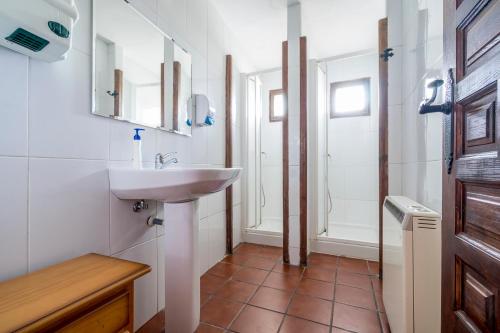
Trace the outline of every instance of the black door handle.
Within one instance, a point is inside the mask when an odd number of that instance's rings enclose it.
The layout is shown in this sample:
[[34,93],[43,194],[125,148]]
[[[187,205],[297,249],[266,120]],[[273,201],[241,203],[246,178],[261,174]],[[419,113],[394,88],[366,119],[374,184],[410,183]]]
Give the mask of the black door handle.
[[444,81],[440,79],[436,79],[429,83],[426,88],[432,88],[432,95],[430,99],[426,99],[422,101],[419,107],[419,114],[423,114],[434,113],[438,112],[447,115],[451,113],[452,109],[452,105],[450,101],[444,103],[439,105],[432,105],[436,99],[438,90],[444,83]]

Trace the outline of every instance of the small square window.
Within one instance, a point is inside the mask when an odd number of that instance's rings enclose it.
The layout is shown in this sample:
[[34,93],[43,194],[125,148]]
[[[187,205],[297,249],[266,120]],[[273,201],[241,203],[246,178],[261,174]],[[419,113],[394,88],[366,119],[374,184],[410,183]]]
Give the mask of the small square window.
[[330,118],[365,116],[370,116],[370,78],[362,78],[360,79],[330,83]]
[[278,122],[283,120],[285,110],[284,105],[284,97],[283,90],[281,89],[277,89],[273,90],[270,90],[269,95],[269,121],[272,122]]

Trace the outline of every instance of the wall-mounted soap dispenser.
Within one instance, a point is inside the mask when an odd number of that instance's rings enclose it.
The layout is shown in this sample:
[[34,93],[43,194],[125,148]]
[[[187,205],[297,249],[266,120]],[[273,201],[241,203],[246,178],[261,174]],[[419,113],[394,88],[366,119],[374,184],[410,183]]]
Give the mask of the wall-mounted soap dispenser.
[[209,100],[208,100],[207,96],[199,94],[193,94],[191,100],[191,107],[194,115],[195,121],[196,126],[210,126],[214,125],[215,121],[215,116],[216,112],[214,108],[210,106]]

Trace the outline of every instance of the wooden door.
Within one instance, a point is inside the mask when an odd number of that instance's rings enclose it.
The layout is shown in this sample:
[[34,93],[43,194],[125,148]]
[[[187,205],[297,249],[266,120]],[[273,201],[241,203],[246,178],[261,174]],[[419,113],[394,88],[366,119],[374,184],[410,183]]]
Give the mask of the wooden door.
[[[500,0],[444,0],[444,64],[452,71],[447,83],[447,98],[453,105],[452,114],[445,116],[444,147],[445,159],[443,169],[443,237],[442,324],[443,332],[498,332],[500,328],[500,162],[499,154],[500,142],[500,118],[498,112],[498,87],[500,68]],[[449,160],[454,162],[448,171]]]

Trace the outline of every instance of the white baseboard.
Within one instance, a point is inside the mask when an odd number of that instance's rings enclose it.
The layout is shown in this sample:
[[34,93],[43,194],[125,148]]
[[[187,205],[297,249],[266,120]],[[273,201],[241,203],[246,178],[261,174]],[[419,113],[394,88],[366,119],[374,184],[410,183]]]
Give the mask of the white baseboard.
[[283,243],[283,239],[282,234],[278,233],[263,231],[252,229],[247,229],[242,232],[242,237],[244,242],[272,246],[282,247]]
[[367,260],[378,261],[379,257],[379,250],[377,246],[371,246],[362,244],[358,244],[345,241],[341,241],[333,239],[323,239],[312,239],[310,248],[312,252],[315,252],[340,256],[363,259]]

